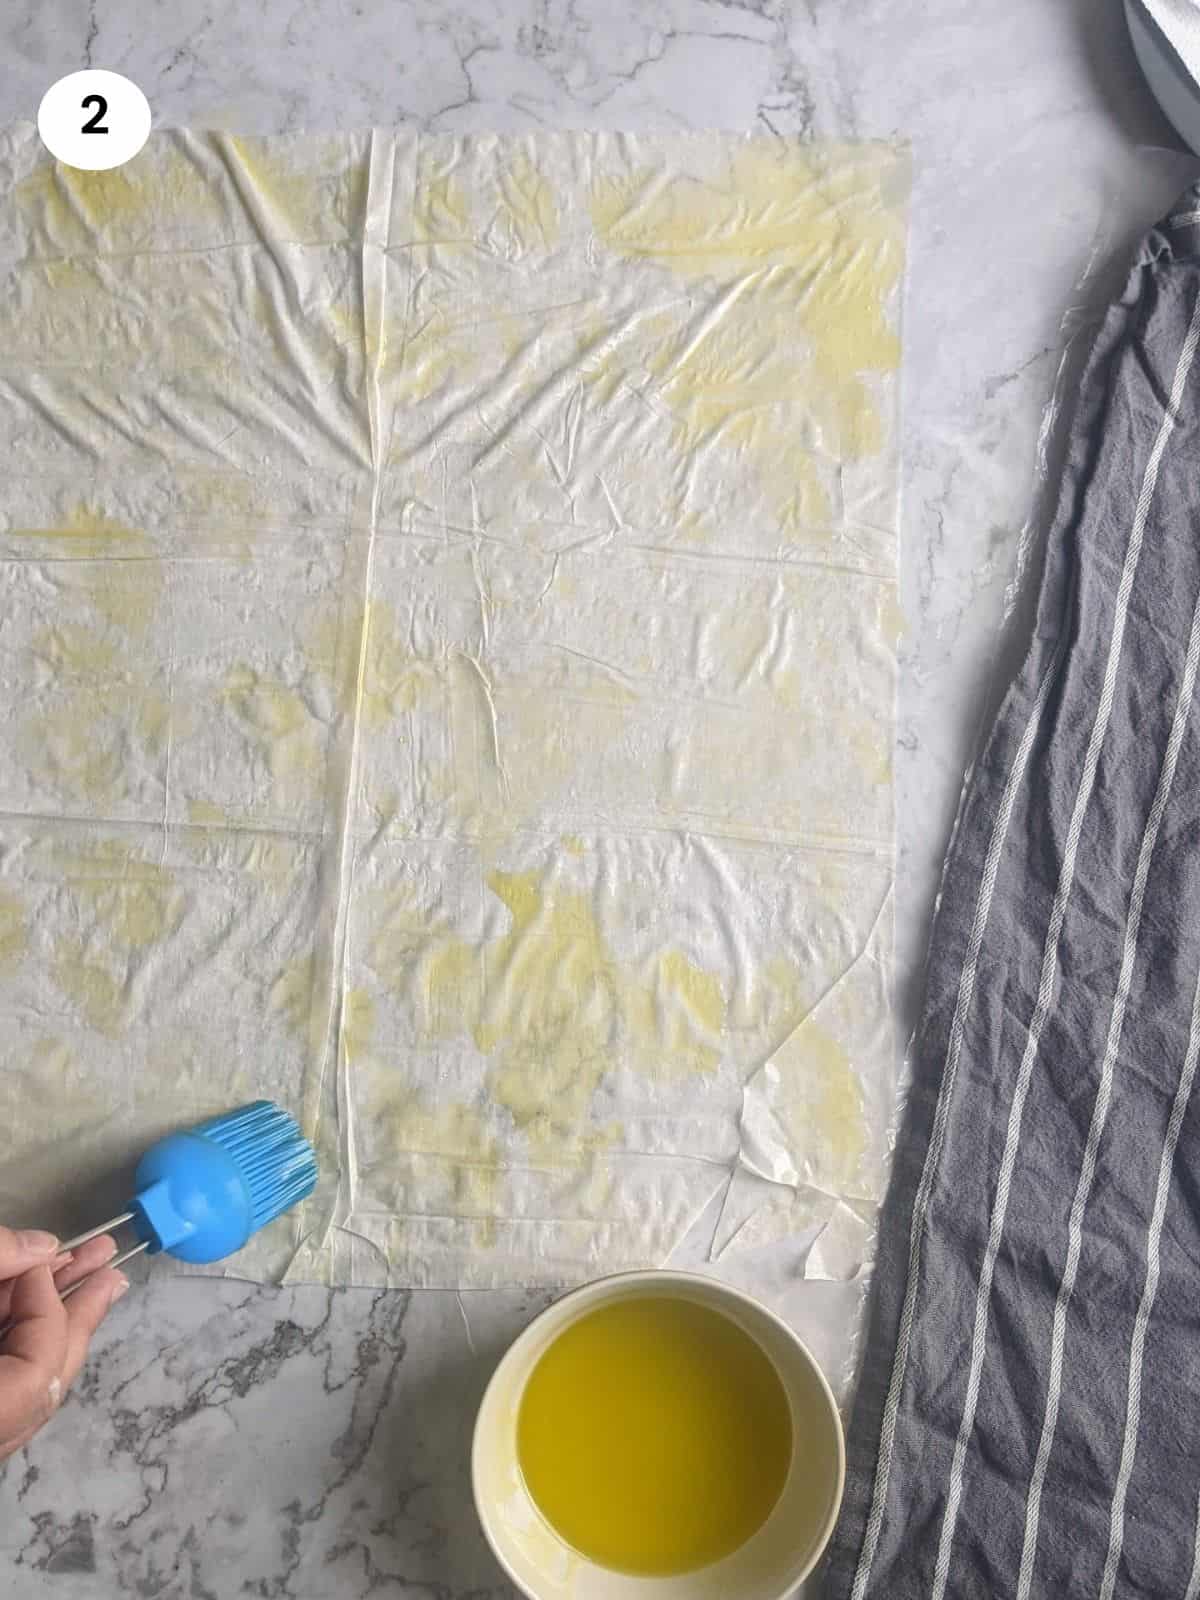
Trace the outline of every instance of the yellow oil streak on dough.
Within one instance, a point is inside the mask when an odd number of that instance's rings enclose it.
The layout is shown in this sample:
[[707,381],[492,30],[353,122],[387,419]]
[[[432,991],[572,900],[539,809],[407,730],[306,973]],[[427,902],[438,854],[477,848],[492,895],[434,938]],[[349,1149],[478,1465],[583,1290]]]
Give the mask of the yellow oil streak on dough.
[[357,713],[359,701],[359,672],[362,631],[371,608],[355,597],[347,596],[342,604],[323,602],[297,627],[297,638],[311,673],[331,684],[340,715],[352,719]]
[[40,167],[15,187],[16,203],[62,251],[95,250],[98,238],[119,234],[131,224],[163,223],[181,219],[208,219],[218,225],[223,215],[220,192],[176,150],[167,148],[108,171],[84,171],[56,162]]
[[374,1001],[362,988],[349,991],[343,1005],[342,1044],[345,1057],[368,1107],[374,1146],[390,1153],[436,1157],[449,1164],[454,1214],[480,1222],[478,1242],[483,1249],[494,1243],[493,1219],[499,1214],[498,1186],[502,1171],[501,1152],[476,1109],[455,1101],[431,1107],[420,1093],[388,1071],[370,1054],[377,1016]]
[[266,205],[272,214],[272,222],[288,238],[312,243],[360,231],[365,208],[368,173],[365,158],[347,166],[343,141],[308,139],[297,149],[289,149],[274,138],[229,135],[226,143],[234,158],[234,167],[249,184],[253,203]]
[[246,871],[278,889],[293,881],[296,869],[296,851],[290,839],[261,835],[253,839],[242,860]]
[[149,763],[156,763],[165,749],[171,708],[161,691],[137,682],[138,657],[162,596],[166,571],[145,534],[79,504],[57,527],[15,529],[6,536],[48,560],[50,573],[61,586],[63,615],[36,632],[31,647],[51,668],[59,693],[51,710],[24,716],[19,744],[32,775],[74,803],[119,804],[125,796],[133,748],[140,747]]
[[422,244],[444,244],[473,245],[475,236],[468,195],[457,178],[452,163],[430,161],[419,177],[413,202],[412,217],[415,239]]
[[[485,412],[491,408],[493,389],[537,331],[531,314],[496,311],[493,307],[472,316],[450,314],[437,307],[406,319],[386,323],[383,332],[383,360],[390,393],[398,411],[429,401],[451,386],[456,394],[469,389]],[[394,443],[402,453],[408,446],[409,429],[397,429]]]
[[231,467],[217,469],[183,462],[173,463],[172,476],[181,516],[195,524],[206,548],[218,552],[224,549],[239,560],[252,555],[260,533],[273,524],[278,514],[272,503],[273,483],[257,484],[248,476]]
[[364,719],[375,728],[383,726],[402,713],[411,710],[423,694],[438,691],[439,680],[433,664],[417,657],[408,641],[399,634],[394,610],[384,602],[372,602],[368,609],[366,646],[363,681],[362,708]]
[[557,203],[552,189],[525,150],[517,147],[506,164],[502,164],[498,173],[498,186],[501,203],[519,256],[536,250],[549,248],[557,242],[559,234],[559,221]]
[[371,995],[361,987],[348,990],[343,998],[341,1030],[343,1047],[348,1063],[352,1066],[367,1058],[375,1021],[375,1006]]
[[428,957],[425,973],[425,992],[427,1003],[427,1031],[432,1038],[448,1038],[464,1031],[464,1018],[478,1017],[481,1000],[479,960],[475,948],[452,938]]
[[94,512],[82,502],[58,525],[44,528],[21,528],[12,531],[8,536],[16,539],[46,543],[43,554],[96,559],[137,554],[149,548],[145,533]]
[[326,314],[329,319],[329,326],[336,343],[346,345],[361,345],[371,331],[364,326],[365,316],[361,299],[336,300],[331,303]]
[[315,968],[314,956],[310,953],[296,958],[285,966],[273,982],[268,992],[268,1006],[271,1013],[280,1017],[288,1031],[299,1037],[306,1037],[310,1034]]
[[92,310],[92,298],[101,286],[97,263],[83,258],[68,257],[44,262],[43,270],[46,283],[54,295],[56,304],[61,307],[69,297],[79,297],[87,303],[79,309]]
[[90,958],[82,941],[65,936],[56,942],[53,960],[53,974],[60,988],[75,1004],[91,1027],[103,1035],[114,1038],[125,1031],[128,1010],[124,982],[97,959]]
[[816,1092],[818,1123],[825,1131],[835,1158],[841,1166],[848,1184],[852,1183],[865,1150],[867,1138],[861,1088],[848,1053],[840,1041],[814,1024],[805,1029],[804,1046],[805,1067]]
[[478,947],[450,937],[428,956],[423,975],[426,1030],[433,1039],[468,1033],[491,1062],[487,1082],[492,1099],[505,1108],[537,1154],[575,1154],[595,1141],[584,1139],[594,1095],[605,1073],[624,1060],[650,1077],[673,1077],[717,1069],[726,1003],[719,981],[673,948],[664,949],[643,973],[625,969],[612,954],[587,895],[544,883],[539,874],[492,872],[486,882],[510,913],[509,931]]
[[679,951],[669,950],[660,957],[660,972],[665,988],[677,995],[685,1011],[697,1020],[701,1027],[710,1034],[719,1035],[724,1022],[725,1004],[720,984],[716,977],[695,966]]
[[19,900],[5,889],[0,888],[0,971],[12,969],[26,949],[27,939],[24,912]]
[[[18,1060],[10,1065],[0,1077],[0,1102],[14,1126],[18,1117],[34,1112],[47,1118],[55,1117],[55,1130],[46,1134],[48,1140],[63,1136],[69,1127],[82,1124],[87,1114],[86,1104],[81,1112],[75,1102],[76,1091],[80,1087],[72,1053],[62,1039],[52,1034],[44,1034],[30,1041]],[[64,1125],[62,1121],[65,1106],[69,1108],[70,1121]]]
[[[452,309],[419,298],[383,326],[382,367],[392,404],[401,412],[438,396],[442,391],[471,392],[478,408],[487,413],[494,387],[510,370],[515,359],[535,348],[541,313],[499,310],[494,302]],[[518,258],[555,244],[559,230],[557,206],[551,188],[526,153],[519,150],[497,168],[494,189],[487,185],[477,197],[481,214],[491,202],[500,225],[502,255]],[[470,199],[450,167],[437,166],[421,177],[414,199],[413,227],[416,243],[482,249]],[[401,453],[408,447],[408,431],[400,428],[394,444]],[[483,239],[490,242],[493,232],[485,229]]]
[[56,862],[73,891],[93,908],[120,942],[132,950],[145,949],[179,927],[185,896],[169,870],[137,855],[119,841],[101,838],[84,851],[55,853]]
[[372,930],[368,948],[369,964],[374,971],[389,978],[399,973],[416,958],[427,942],[431,929],[428,916],[407,891],[402,890],[374,891],[363,898],[361,922]]
[[453,1165],[452,1189],[455,1214],[486,1223],[477,1235],[477,1243],[484,1249],[495,1243],[494,1219],[504,1211],[498,1200],[503,1167],[502,1153],[480,1117],[470,1106],[453,1103],[430,1107],[417,1092],[394,1090],[380,1095],[376,1076],[375,1104],[380,1108],[393,1149],[401,1152],[435,1156]]
[[80,909],[82,928],[61,935],[54,941],[52,967],[58,986],[76,1003],[92,1027],[111,1038],[125,1032],[131,1017],[131,978],[150,949],[166,940],[182,924],[187,898],[168,870],[140,857],[120,841],[101,838],[84,850],[56,853],[57,866]]
[[33,652],[44,659],[58,677],[71,675],[110,678],[123,667],[120,639],[112,634],[99,634],[95,628],[65,620],[37,631],[32,643]]
[[849,744],[860,771],[861,780],[865,786],[891,785],[892,776],[892,759],[891,730],[889,725],[862,720],[854,723],[845,730]]
[[[97,238],[118,237],[136,224],[141,232],[152,223],[161,227],[182,221],[227,226],[225,193],[177,150],[159,148],[153,161],[137,159],[110,171],[88,172],[53,162],[41,167],[16,186],[16,203],[64,250],[95,249]],[[250,205],[270,208],[273,225],[287,237],[312,243],[351,234],[360,227],[365,203],[367,172],[365,158],[346,166],[344,145],[336,139],[305,141],[293,165],[269,139],[230,136],[224,141],[231,157],[232,180],[248,192]]]
[[[159,603],[165,583],[165,565],[155,557],[152,544],[145,533],[95,513],[82,503],[57,527],[13,530],[7,537],[34,547],[35,553],[56,560],[90,563],[64,575],[72,587],[106,623],[136,638],[146,633]],[[81,628],[73,629],[76,653],[84,651],[88,636]],[[92,635],[98,649],[104,649],[105,642]]]
[[199,826],[217,826],[224,825],[228,819],[225,811],[218,805],[201,799],[189,798],[187,802],[187,810],[189,821]]
[[[81,1063],[61,1038],[46,1034],[32,1044],[27,1066],[0,1079],[0,1116],[5,1094],[8,1104],[54,1112],[57,1137],[69,1136],[74,1128],[89,1136],[116,1123],[139,1130],[138,1136],[148,1142],[153,1136],[250,1101],[262,1091],[253,1071],[226,1062],[219,1077],[213,1077],[211,1051],[187,1028],[169,1027],[150,1030],[139,1048],[142,1071],[122,1072],[118,1083],[98,1078]],[[164,1096],[163,1083],[171,1084],[170,1096]]]
[[[708,279],[730,291],[723,309],[700,335],[665,316],[647,319],[637,332],[640,362],[675,419],[680,447],[693,452],[719,441],[725,448],[751,453],[764,482],[773,486],[782,525],[797,532],[831,515],[827,495],[796,446],[799,419],[809,418],[811,451],[835,461],[875,453],[883,446],[883,428],[869,386],[870,375],[896,370],[900,341],[889,319],[888,304],[902,268],[903,241],[898,220],[872,190],[870,157],[851,162],[802,161],[797,152],[745,146],[731,158],[728,189],[681,179],[665,184],[649,174],[597,183],[590,206],[597,237],[607,249],[654,263],[688,280]],[[809,362],[795,360],[793,340],[798,325],[809,339]],[[623,346],[618,358],[627,365],[631,355]]]
[[309,794],[324,778],[325,727],[311,711],[298,690],[263,675],[249,665],[241,664],[227,675],[221,692],[243,732],[256,743],[266,758],[273,779],[284,795]]
[[113,712],[128,709],[103,690],[81,689],[70,692],[67,703],[40,717],[27,717],[19,744],[32,775],[72,801],[78,798],[99,803],[121,801],[124,787],[124,763],[121,751],[109,742],[109,730],[105,724]]
[[793,1130],[794,1149],[812,1143],[814,1129],[820,1140],[823,1185],[835,1184],[834,1192],[854,1192],[869,1138],[861,1086],[849,1054],[842,1042],[812,1018],[807,1018],[776,1054],[780,1084],[776,1108],[785,1125]]
[[331,679],[336,676],[343,641],[340,609],[338,604],[324,601],[298,629],[298,637],[309,665],[314,672]]
[[102,688],[83,683],[66,686],[58,706],[46,713],[25,718],[18,746],[31,774],[72,803],[90,803],[103,807],[123,804],[128,796],[130,745],[139,746],[149,762],[157,764],[165,745],[171,709],[163,696],[152,690],[141,691],[120,682]]

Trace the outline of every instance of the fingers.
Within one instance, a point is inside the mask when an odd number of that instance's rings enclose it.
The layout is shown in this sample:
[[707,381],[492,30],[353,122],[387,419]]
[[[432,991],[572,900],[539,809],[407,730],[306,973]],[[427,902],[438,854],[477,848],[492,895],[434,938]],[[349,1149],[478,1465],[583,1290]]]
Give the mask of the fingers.
[[54,1273],[55,1284],[60,1292],[98,1268],[106,1264],[116,1254],[117,1248],[114,1239],[107,1234],[90,1241],[76,1250],[68,1263]]
[[59,1250],[58,1239],[52,1234],[36,1230],[16,1230],[0,1227],[0,1280],[14,1278],[27,1271],[32,1267],[50,1262]]
[[25,1272],[13,1286],[10,1310],[13,1325],[0,1347],[0,1442],[10,1442],[47,1419],[60,1403],[63,1390],[62,1376],[68,1352],[68,1317],[47,1264]]
[[54,1235],[36,1230],[18,1231],[0,1227],[0,1323],[9,1320],[13,1280],[32,1266],[49,1261],[52,1266],[65,1264],[72,1256],[59,1254],[57,1242]]
[[118,1270],[106,1268],[96,1272],[65,1304],[68,1321],[67,1349],[62,1378],[64,1390],[74,1382],[86,1358],[90,1341],[110,1308],[129,1289],[129,1280]]
[[[74,1252],[55,1256],[51,1264],[56,1286],[60,1293],[72,1284],[108,1262],[118,1250],[115,1241],[110,1235],[103,1235],[89,1241]],[[0,1283],[0,1322],[8,1320],[13,1283]]]
[[[116,1244],[110,1235],[104,1235],[90,1241],[71,1254],[56,1256],[52,1265],[55,1283],[60,1293],[91,1272],[104,1265],[116,1254]],[[0,1323],[7,1321],[9,1317],[13,1282],[0,1283]]]

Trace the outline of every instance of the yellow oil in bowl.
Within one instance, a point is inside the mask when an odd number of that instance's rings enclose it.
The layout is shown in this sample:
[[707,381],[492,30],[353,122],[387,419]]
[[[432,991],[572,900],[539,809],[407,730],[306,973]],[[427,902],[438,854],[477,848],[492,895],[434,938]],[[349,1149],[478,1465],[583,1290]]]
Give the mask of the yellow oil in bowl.
[[787,1480],[793,1446],[791,1410],[776,1368],[761,1346],[731,1318],[691,1299],[649,1294],[605,1304],[566,1327],[544,1352],[525,1384],[517,1416],[517,1453],[524,1484],[541,1513],[560,1538],[586,1559],[615,1571],[642,1576],[677,1576],[719,1561],[740,1547],[766,1522]]

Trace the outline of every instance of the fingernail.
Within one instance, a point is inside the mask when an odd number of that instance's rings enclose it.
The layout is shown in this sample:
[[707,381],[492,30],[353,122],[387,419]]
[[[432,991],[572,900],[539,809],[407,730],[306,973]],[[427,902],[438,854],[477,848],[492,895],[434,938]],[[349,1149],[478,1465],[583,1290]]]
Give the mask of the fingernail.
[[58,1240],[56,1236],[50,1233],[39,1230],[20,1230],[17,1234],[17,1238],[20,1245],[27,1253],[43,1255],[58,1251]]
[[117,1273],[117,1281],[113,1289],[110,1301],[110,1305],[115,1304],[128,1290],[130,1286],[130,1281],[123,1273]]
[[66,1251],[58,1254],[52,1264],[54,1270],[56,1271],[69,1264],[74,1260],[74,1252]]

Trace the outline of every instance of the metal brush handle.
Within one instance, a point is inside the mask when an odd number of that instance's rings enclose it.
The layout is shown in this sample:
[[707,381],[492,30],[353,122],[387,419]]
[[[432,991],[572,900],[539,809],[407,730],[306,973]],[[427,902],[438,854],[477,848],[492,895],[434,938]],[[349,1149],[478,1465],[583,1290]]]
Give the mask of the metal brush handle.
[[[147,1249],[150,1241],[140,1242],[119,1254],[68,1286],[60,1292],[60,1300],[65,1301],[100,1271],[118,1268]],[[61,1252],[70,1252],[97,1237],[115,1230],[133,1219],[135,1212],[126,1211],[62,1243]]]
[[75,1281],[60,1291],[60,1301],[65,1301],[100,1271],[118,1268],[147,1249],[149,1243],[144,1241],[117,1255],[81,1278]]
[[[66,1301],[99,1271],[118,1268],[144,1251],[149,1247],[149,1241],[142,1241],[115,1256],[60,1291],[60,1301]],[[61,1243],[60,1253],[70,1252],[93,1239],[114,1230],[131,1220],[136,1213],[127,1211],[83,1233]],[[4,1339],[13,1326],[12,1318],[0,1323],[0,1342]]]
[[93,1239],[118,1228],[133,1219],[136,1214],[132,1209],[120,1214],[60,1244],[60,1252],[70,1252]]

